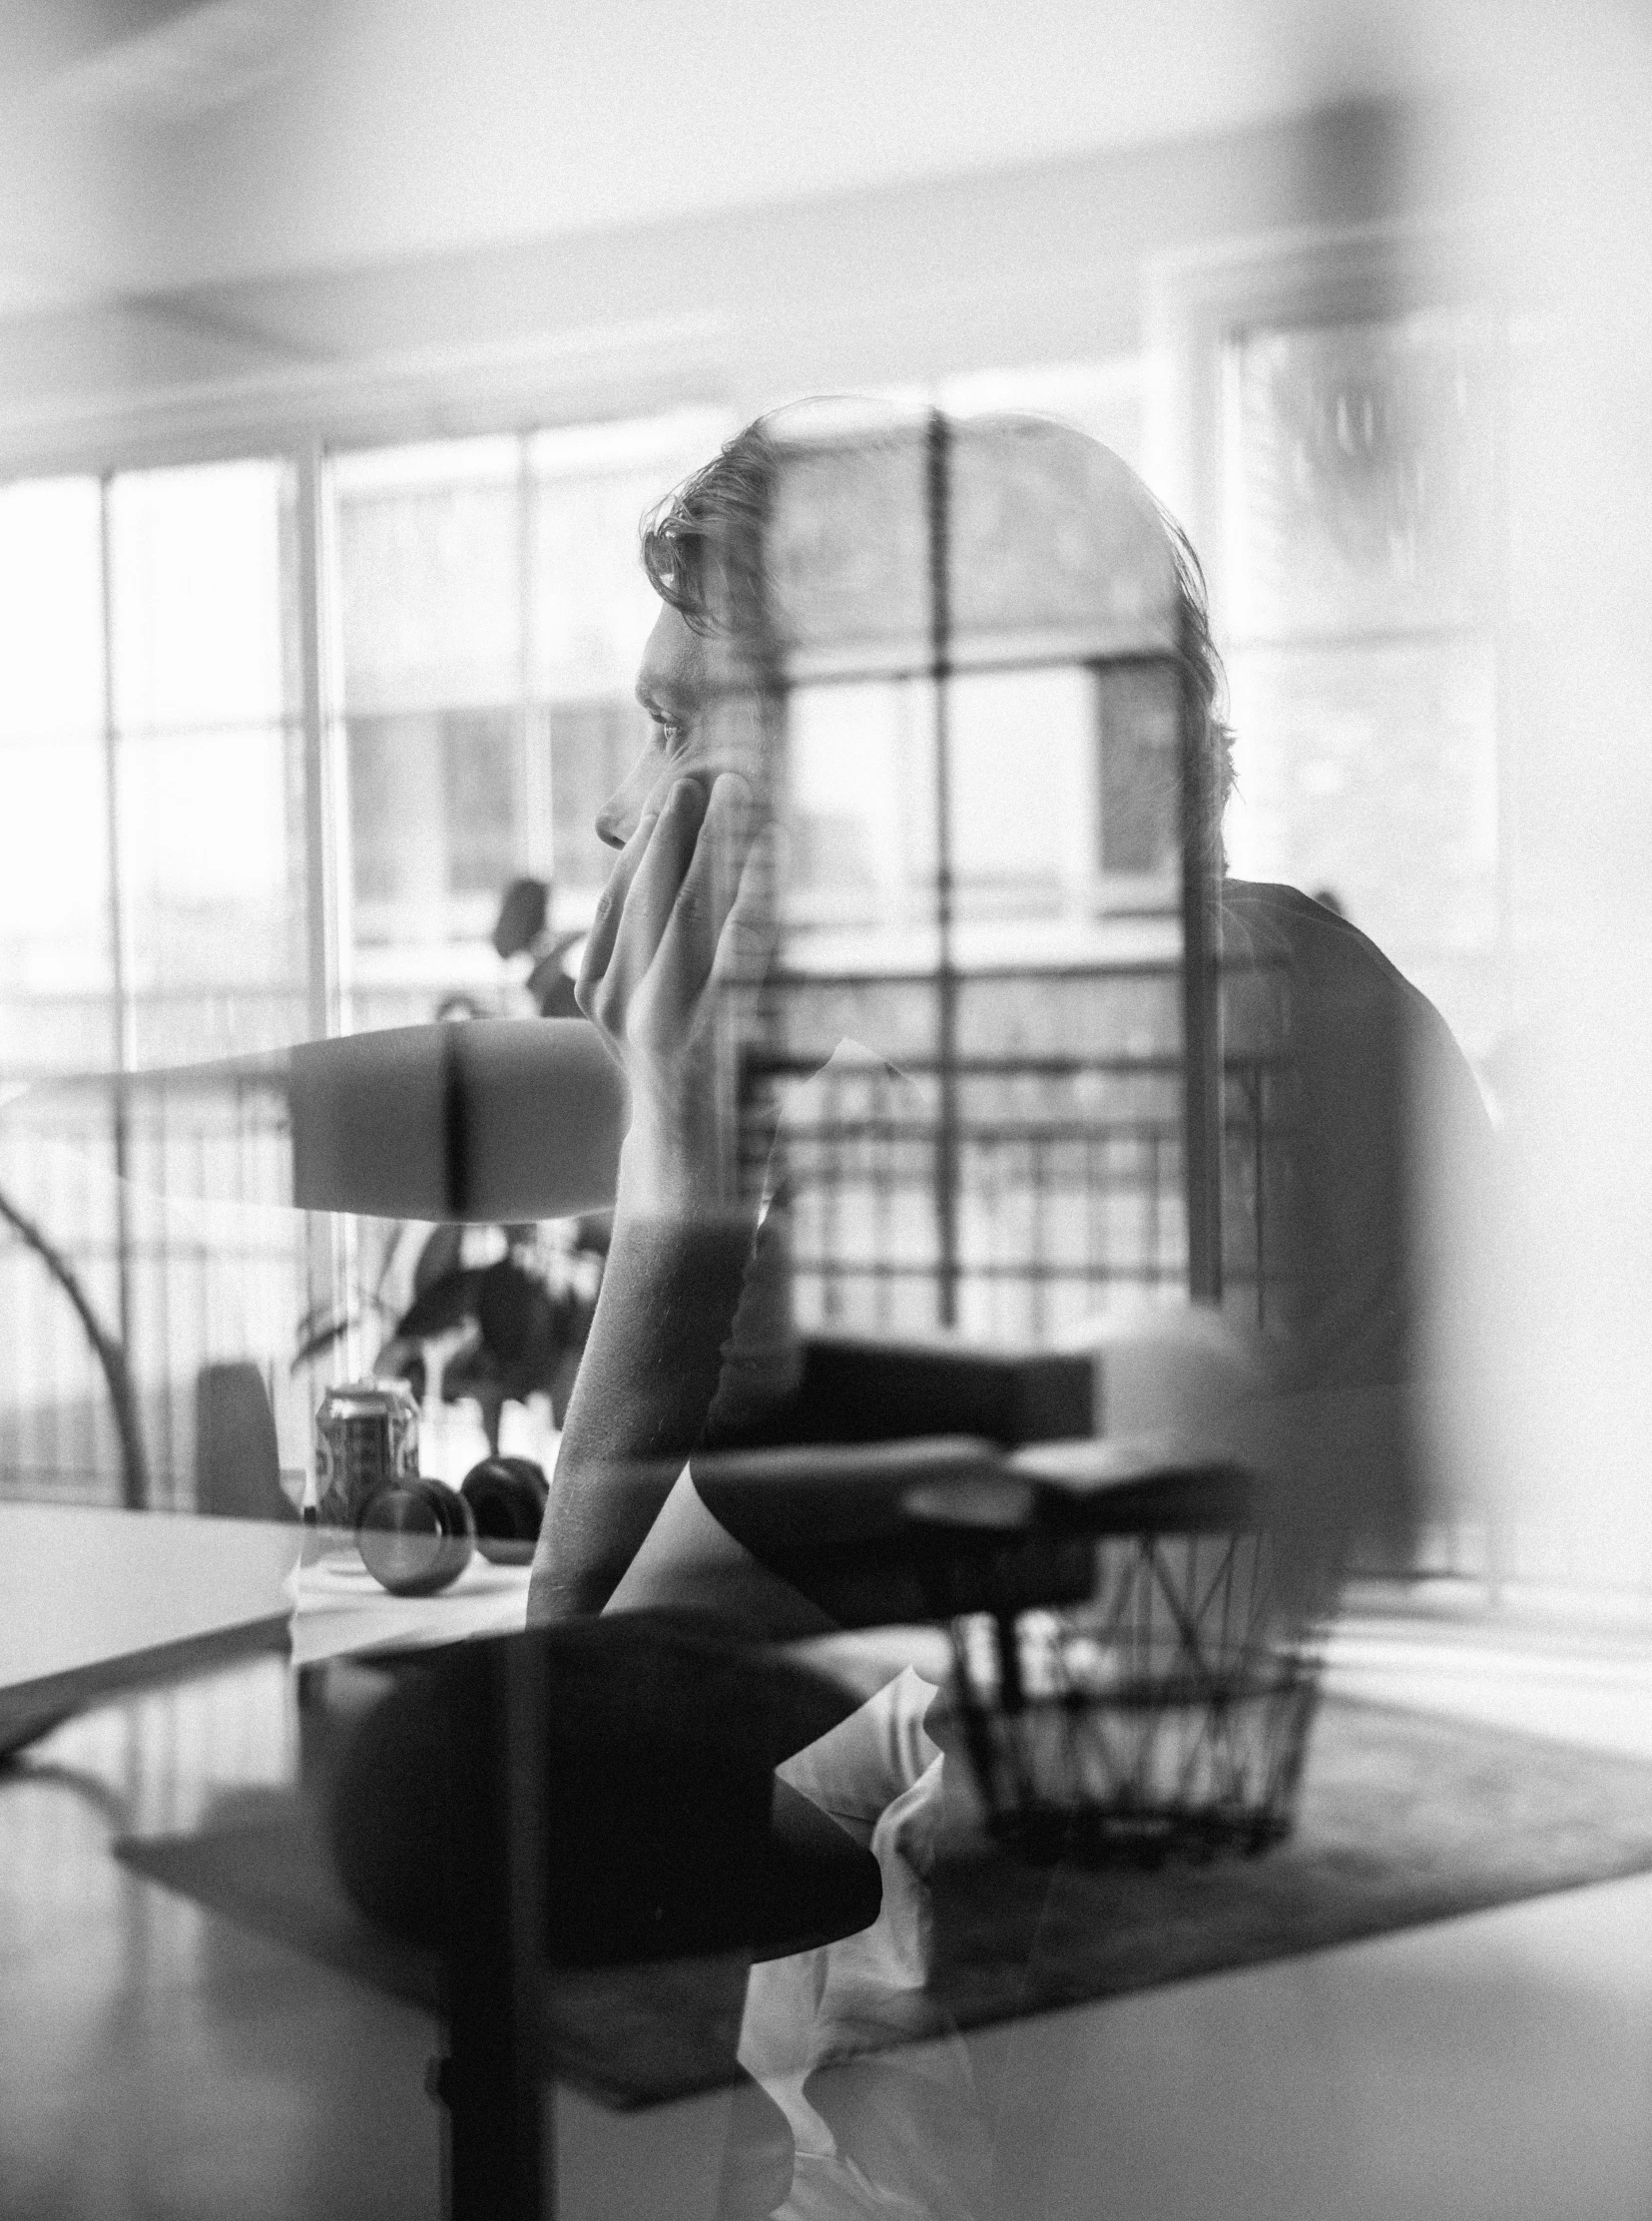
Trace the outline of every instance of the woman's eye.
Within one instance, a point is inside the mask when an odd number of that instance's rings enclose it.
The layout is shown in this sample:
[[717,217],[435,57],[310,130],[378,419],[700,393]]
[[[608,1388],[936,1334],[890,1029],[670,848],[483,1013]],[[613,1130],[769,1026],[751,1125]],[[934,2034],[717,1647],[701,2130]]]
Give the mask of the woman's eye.
[[680,744],[683,736],[684,728],[678,723],[658,719],[653,722],[660,745],[667,754],[673,752]]

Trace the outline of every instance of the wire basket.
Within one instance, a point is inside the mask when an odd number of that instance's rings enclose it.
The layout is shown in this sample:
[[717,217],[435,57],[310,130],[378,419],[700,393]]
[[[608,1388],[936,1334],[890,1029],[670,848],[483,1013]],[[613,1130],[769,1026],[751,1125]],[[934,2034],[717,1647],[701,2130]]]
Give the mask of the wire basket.
[[1275,1492],[1232,1465],[1130,1467],[1115,1448],[1086,1444],[1052,1474],[1047,1453],[1017,1463],[1036,1476],[1039,1525],[1094,1535],[1095,1582],[1090,1601],[1073,1609],[970,1614],[952,1619],[953,1674],[949,1702],[994,1837],[1035,1863],[1062,1857],[1093,1865],[1156,1865],[1165,1859],[1260,1853],[1290,1834],[1317,1698],[1327,1629],[1335,1610],[1342,1554],[1332,1531],[1292,1513]]

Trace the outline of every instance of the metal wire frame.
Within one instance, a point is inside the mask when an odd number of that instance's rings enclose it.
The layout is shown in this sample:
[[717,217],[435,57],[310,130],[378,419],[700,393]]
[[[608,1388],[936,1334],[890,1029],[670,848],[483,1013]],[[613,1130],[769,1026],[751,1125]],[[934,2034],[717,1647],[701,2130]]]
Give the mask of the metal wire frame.
[[1257,1854],[1289,1834],[1317,1695],[1325,1626],[1336,1591],[1336,1550],[1327,1537],[1292,1538],[1242,1530],[1197,1536],[1146,1531],[1098,1542],[1095,1599],[1080,1610],[953,1622],[954,1672],[950,1695],[993,1834],[1034,1862],[1064,1857],[1095,1865],[1155,1865],[1167,1857]]

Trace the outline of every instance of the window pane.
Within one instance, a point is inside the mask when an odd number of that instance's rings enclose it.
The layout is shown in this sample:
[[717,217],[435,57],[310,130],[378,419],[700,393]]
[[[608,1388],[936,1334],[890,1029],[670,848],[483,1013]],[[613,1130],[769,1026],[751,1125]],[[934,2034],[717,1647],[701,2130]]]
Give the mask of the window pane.
[[130,926],[133,993],[224,986],[291,986],[304,977],[302,826],[297,737],[285,729],[232,730],[142,735],[120,743],[120,802],[123,890]]
[[1095,655],[1162,650],[1175,641],[1175,585],[1158,522],[1146,505],[1120,500],[1118,468],[1095,447],[1048,422],[964,421],[951,441],[949,540],[952,622],[961,656],[971,632],[1045,650],[1051,637],[1085,644],[1068,652]]
[[1100,856],[1102,872],[1109,877],[1161,878],[1172,891],[1179,873],[1180,778],[1177,680],[1166,668],[1121,666],[1096,673],[1099,733]]
[[419,911],[422,932],[434,932],[445,885],[444,807],[440,716],[428,715],[351,719],[346,729],[353,886],[361,927],[371,922],[361,906],[393,905]]
[[1140,357],[1128,356],[1103,361],[1055,364],[974,371],[943,380],[937,388],[938,403],[955,417],[1003,412],[1025,412],[1054,417],[1078,427],[1113,450],[1140,474],[1144,474],[1145,445],[1144,366]]
[[1088,827],[1094,822],[1087,777],[1094,719],[1091,675],[1080,668],[969,675],[952,682],[950,693],[951,782],[953,865],[962,915],[1046,914],[1083,903],[1094,869]]
[[633,698],[626,695],[584,703],[556,703],[541,713],[550,753],[555,882],[559,900],[575,891],[596,892],[606,880],[614,855],[597,837],[594,825],[600,808],[616,790],[647,743],[648,721]]
[[105,1004],[112,980],[112,932],[109,905],[101,565],[101,494],[95,479],[77,478],[24,482],[0,488],[0,774],[6,805],[0,812],[0,987],[9,999],[0,1038],[8,1064],[14,1069],[104,1065],[114,1056],[114,1022]]
[[31,738],[57,732],[99,733],[105,724],[99,486],[93,478],[29,481],[0,488],[0,738]]
[[925,691],[901,684],[877,683],[800,687],[790,699],[788,717],[788,897],[795,923],[898,924],[917,901],[933,869],[934,789],[932,775],[924,777],[932,752]]
[[350,719],[346,729],[352,874],[358,936],[366,940],[443,940],[459,932],[485,930],[483,915],[519,867],[521,744],[516,714],[505,709]]
[[629,689],[659,605],[639,562],[639,526],[644,513],[695,467],[710,459],[730,427],[719,411],[686,410],[657,418],[544,432],[529,441],[531,477],[532,688],[540,699],[579,701]]
[[1431,311],[1389,321],[1254,331],[1235,343],[1232,366],[1230,557],[1233,625],[1241,636],[1269,639],[1470,623],[1486,612],[1495,576],[1496,361],[1485,322],[1470,311]]
[[927,660],[930,619],[927,447],[923,420],[891,418],[874,426],[878,436],[845,445],[832,434],[828,412],[819,441],[799,434],[784,456],[766,540],[769,556],[768,592],[776,620],[803,665],[911,664]]
[[625,685],[632,679],[659,606],[638,559],[638,521],[651,497],[660,490],[652,478],[633,474],[591,483],[559,483],[537,490],[534,517],[535,584],[533,686],[543,698],[578,697]]
[[516,867],[521,752],[519,725],[513,712],[452,713],[442,720],[442,760],[447,892],[455,894],[500,894]]
[[1336,892],[1355,921],[1401,962],[1413,950],[1482,945],[1494,932],[1496,896],[1496,786],[1493,665],[1489,649],[1451,641],[1290,652],[1256,651],[1232,658],[1230,675],[1237,731],[1236,768],[1243,808],[1230,819],[1230,862],[1239,874]]
[[[0,812],[0,978],[8,992],[29,995],[107,992],[111,982],[111,921],[109,916],[104,746],[101,737],[0,744],[0,776],[7,800]],[[113,1036],[108,1023],[99,1028],[96,1061],[101,1061]]]
[[286,600],[281,524],[287,473],[275,462],[251,461],[206,467],[127,474],[113,481],[110,498],[113,639],[116,718],[121,729],[275,722],[289,708],[284,641],[294,629],[283,622]]
[[390,450],[338,458],[331,473],[336,505],[344,698],[350,712],[433,709],[514,700],[521,685],[521,606],[519,548],[519,445],[513,440],[486,439]]

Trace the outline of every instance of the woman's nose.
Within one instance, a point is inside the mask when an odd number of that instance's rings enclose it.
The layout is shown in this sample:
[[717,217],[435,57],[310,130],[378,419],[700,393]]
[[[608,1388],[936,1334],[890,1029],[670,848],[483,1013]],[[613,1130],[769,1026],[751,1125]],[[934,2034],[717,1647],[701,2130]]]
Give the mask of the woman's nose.
[[628,814],[623,793],[611,798],[600,810],[595,822],[596,834],[604,844],[616,849],[623,848],[632,829],[627,822]]

